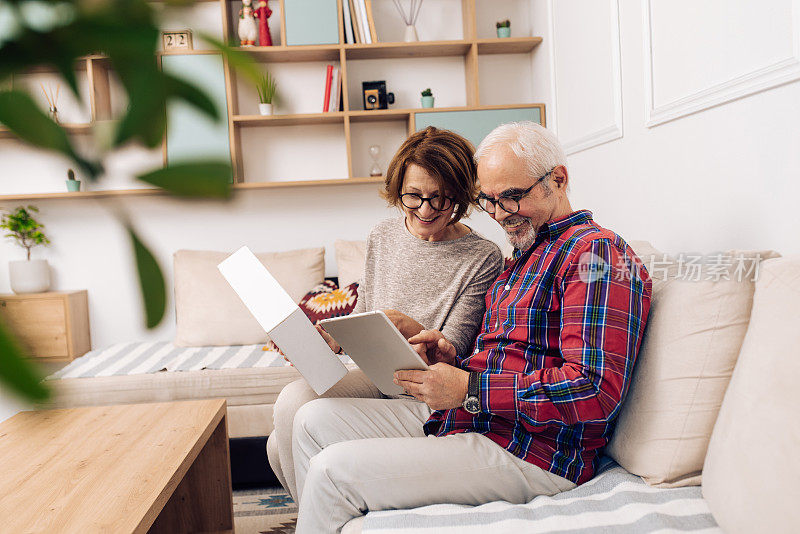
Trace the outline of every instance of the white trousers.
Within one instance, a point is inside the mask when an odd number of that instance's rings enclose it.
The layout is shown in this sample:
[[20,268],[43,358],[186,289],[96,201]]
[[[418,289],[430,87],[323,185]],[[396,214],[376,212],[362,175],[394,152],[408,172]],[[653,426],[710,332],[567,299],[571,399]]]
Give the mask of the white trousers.
[[369,511],[408,508],[440,503],[475,505],[501,500],[519,504],[528,502],[538,495],[550,495],[574,488],[575,484],[518,458],[479,433],[464,433],[444,437],[424,436],[422,426],[432,411],[424,403],[403,399],[373,399],[325,398],[306,403],[295,415],[293,429],[293,450],[297,488],[300,495],[297,534],[339,532],[348,521]]
[[[297,491],[296,487],[292,449],[292,430],[295,414],[301,406],[312,400],[320,398],[313,390],[304,379],[299,379],[284,387],[276,400],[273,411],[273,418],[274,428],[267,441],[267,457],[272,470],[281,484],[290,494],[295,501],[299,503],[300,497]],[[323,395],[322,398],[344,397],[363,398],[382,398],[382,394],[360,369],[350,370],[345,377]]]

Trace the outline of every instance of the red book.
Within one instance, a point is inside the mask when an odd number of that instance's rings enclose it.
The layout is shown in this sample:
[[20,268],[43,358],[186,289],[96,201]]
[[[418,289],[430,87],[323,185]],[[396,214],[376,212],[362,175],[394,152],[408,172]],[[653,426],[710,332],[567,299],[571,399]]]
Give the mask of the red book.
[[323,112],[329,112],[329,107],[330,96],[332,81],[332,74],[333,66],[328,64],[327,69],[325,87],[325,91],[323,108]]

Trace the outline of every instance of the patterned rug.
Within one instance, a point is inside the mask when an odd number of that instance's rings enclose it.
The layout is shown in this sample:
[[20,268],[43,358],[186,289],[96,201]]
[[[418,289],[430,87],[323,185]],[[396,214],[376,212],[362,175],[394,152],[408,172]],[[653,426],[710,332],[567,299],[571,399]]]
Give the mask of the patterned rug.
[[234,490],[233,497],[235,532],[239,534],[293,534],[295,530],[298,508],[287,492],[282,488],[273,488],[242,490]]

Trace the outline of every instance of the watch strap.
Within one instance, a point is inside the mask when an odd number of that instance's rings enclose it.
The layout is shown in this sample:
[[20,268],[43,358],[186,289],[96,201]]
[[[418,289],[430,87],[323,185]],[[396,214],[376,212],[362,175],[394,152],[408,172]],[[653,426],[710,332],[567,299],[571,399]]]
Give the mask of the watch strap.
[[467,396],[474,397],[479,397],[479,372],[471,371],[469,376]]

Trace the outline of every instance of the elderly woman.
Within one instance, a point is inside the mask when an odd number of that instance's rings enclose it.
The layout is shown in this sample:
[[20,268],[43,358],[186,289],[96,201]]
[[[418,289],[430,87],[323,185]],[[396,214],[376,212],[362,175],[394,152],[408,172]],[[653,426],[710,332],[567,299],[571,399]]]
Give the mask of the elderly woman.
[[[467,354],[471,349],[484,312],[486,291],[502,270],[503,258],[497,245],[478,235],[460,221],[467,212],[477,193],[477,176],[473,156],[474,149],[467,140],[450,131],[429,127],[410,136],[403,144],[390,162],[382,194],[389,204],[400,208],[403,216],[382,221],[372,229],[368,237],[364,278],[360,281],[355,313],[380,309],[384,311],[407,339],[425,329],[439,330],[453,343],[459,354]],[[295,414],[302,405],[318,397],[304,380],[300,379],[286,386],[280,394],[274,408],[274,431],[269,437],[267,448],[269,463],[283,486],[299,503],[292,453],[292,426]],[[360,370],[354,370],[322,396],[325,397],[382,398],[382,394]],[[321,333],[335,352],[341,347],[320,328]]]

